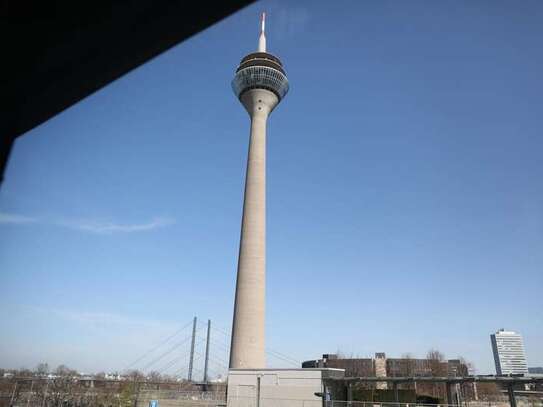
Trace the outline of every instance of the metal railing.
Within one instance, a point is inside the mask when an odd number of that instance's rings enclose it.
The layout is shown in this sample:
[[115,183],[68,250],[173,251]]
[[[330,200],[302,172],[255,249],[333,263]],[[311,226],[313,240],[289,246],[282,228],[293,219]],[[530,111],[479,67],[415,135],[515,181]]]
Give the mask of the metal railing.
[[[379,402],[371,401],[361,401],[329,400],[323,402],[321,399],[306,400],[304,399],[274,398],[261,397],[259,401],[253,396],[242,397],[236,396],[230,396],[228,399],[228,407],[510,407],[508,400],[498,401],[463,401],[460,405],[443,403],[434,404],[422,403]],[[517,400],[517,407],[543,407],[543,402],[540,400],[525,401],[521,400]]]
[[190,391],[168,390],[157,390],[147,389],[145,390],[140,390],[138,394],[140,398],[141,397],[151,398],[158,399],[177,399],[182,400],[205,401],[225,401],[225,391],[209,391],[205,392],[201,391]]
[[508,402],[482,402],[477,401],[469,402],[462,402],[461,405],[455,404],[440,403],[434,404],[411,402],[413,403],[393,402],[361,401],[355,401],[331,400],[325,402],[326,407],[502,407],[509,406]]

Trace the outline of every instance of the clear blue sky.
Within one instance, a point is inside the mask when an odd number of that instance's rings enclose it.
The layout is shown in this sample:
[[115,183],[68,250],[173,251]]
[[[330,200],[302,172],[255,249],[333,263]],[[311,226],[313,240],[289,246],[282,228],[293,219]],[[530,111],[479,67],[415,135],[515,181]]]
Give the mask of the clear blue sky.
[[[418,357],[435,347],[451,358],[461,355],[474,363],[479,373],[494,372],[489,334],[503,327],[523,333],[529,365],[543,365],[543,48],[543,3],[539,1],[409,1],[296,2],[264,1],[247,8],[163,54],[17,140],[0,193],[0,357],[3,367],[33,367],[43,360],[54,366],[63,363],[82,371],[119,370],[196,315],[228,330],[231,323],[249,123],[247,114],[231,92],[230,83],[239,60],[257,47],[258,13],[267,10],[268,49],[283,60],[292,88],[271,117],[268,136],[268,251],[267,336],[269,347],[303,361],[335,350],[367,357],[380,350],[394,357],[409,351]],[[270,357],[271,366],[282,364]]]

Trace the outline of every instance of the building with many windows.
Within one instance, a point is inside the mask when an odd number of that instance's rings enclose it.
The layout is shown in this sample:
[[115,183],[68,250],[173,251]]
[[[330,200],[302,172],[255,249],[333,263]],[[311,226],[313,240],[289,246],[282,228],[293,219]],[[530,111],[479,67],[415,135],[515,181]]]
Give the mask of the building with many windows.
[[504,329],[500,329],[497,333],[490,335],[497,375],[524,374],[528,374],[527,364],[522,336],[520,334],[513,331],[505,331]]
[[380,352],[375,354],[375,358],[347,358],[339,357],[335,354],[324,354],[322,359],[314,360],[309,360],[302,363],[302,368],[338,368],[345,369],[345,377],[351,377],[434,377],[457,376],[468,376],[468,367],[460,359],[439,360],[412,358],[408,357],[398,358],[387,358],[385,353]]

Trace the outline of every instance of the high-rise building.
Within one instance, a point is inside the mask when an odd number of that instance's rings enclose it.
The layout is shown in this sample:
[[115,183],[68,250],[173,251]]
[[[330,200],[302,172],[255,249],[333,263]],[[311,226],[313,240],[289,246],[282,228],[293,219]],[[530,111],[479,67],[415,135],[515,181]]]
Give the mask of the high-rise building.
[[528,370],[522,336],[518,333],[511,331],[505,331],[504,329],[500,329],[497,333],[490,335],[497,375],[522,374],[528,374]]
[[285,71],[280,60],[266,51],[265,24],[265,15],[262,14],[258,51],[245,56],[238,67],[232,83],[232,89],[249,114],[251,121],[251,126],[240,242],[230,356],[230,368],[265,368],[265,300],[266,226],[266,127],[268,116],[288,92],[289,86]]

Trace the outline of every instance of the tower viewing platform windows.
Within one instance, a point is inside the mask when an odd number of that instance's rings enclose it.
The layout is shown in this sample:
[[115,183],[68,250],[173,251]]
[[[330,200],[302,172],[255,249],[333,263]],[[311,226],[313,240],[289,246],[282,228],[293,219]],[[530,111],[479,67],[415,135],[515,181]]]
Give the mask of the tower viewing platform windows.
[[232,87],[235,94],[239,97],[246,91],[252,89],[266,89],[271,91],[277,95],[280,100],[287,94],[289,87],[288,81],[285,75],[277,69],[272,68],[268,66],[256,65],[251,65],[238,70],[232,82]]

